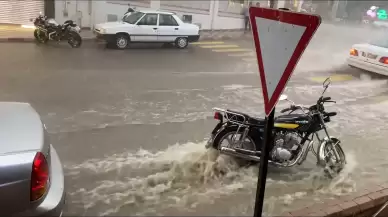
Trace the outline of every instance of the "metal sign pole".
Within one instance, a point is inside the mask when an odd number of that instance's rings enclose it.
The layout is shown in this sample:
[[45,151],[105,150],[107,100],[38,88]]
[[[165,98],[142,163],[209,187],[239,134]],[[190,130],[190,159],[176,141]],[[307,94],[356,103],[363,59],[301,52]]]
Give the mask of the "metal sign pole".
[[261,152],[260,165],[258,179],[257,184],[256,195],[254,213],[254,217],[262,217],[263,205],[265,192],[267,173],[268,166],[269,152],[269,148],[271,147],[272,137],[272,133],[274,125],[274,121],[275,107],[270,114],[266,119],[266,124],[264,132],[264,140]]

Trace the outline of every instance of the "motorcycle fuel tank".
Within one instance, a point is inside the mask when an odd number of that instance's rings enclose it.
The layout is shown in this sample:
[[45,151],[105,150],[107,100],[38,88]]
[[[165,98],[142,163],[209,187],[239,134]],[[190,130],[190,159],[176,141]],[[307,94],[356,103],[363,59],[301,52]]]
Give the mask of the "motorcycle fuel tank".
[[275,120],[274,126],[275,128],[292,129],[301,129],[309,125],[311,120],[309,116],[302,114],[286,114],[288,115],[284,115],[278,116]]

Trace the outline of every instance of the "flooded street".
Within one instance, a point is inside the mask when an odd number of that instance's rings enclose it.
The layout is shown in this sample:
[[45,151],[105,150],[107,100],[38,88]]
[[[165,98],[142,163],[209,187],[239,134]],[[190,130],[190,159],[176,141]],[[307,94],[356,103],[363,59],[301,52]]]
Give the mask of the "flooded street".
[[[68,198],[64,215],[101,216],[163,215],[180,216],[245,216],[252,215],[257,179],[258,167],[239,168],[231,158],[219,155],[215,150],[205,150],[205,144],[217,121],[213,119],[213,107],[227,108],[263,117],[263,103],[256,63],[222,53],[216,53],[195,44],[186,50],[151,48],[133,49],[122,51],[104,49],[94,44],[86,44],[78,50],[57,46],[44,47],[33,44],[1,44],[0,64],[4,68],[0,74],[0,101],[25,101],[31,103],[42,117],[65,168]],[[339,112],[328,125],[330,134],[341,139],[347,158],[347,165],[338,177],[332,180],[324,179],[323,172],[316,165],[316,157],[311,152],[302,166],[285,169],[269,167],[265,203],[265,213],[275,215],[340,196],[354,194],[370,184],[388,180],[385,157],[388,153],[384,136],[388,131],[388,85],[386,77],[378,76],[348,67],[345,63],[347,53],[353,43],[362,42],[372,32],[355,29],[351,30],[337,27],[337,32],[324,25],[301,60],[285,91],[289,98],[298,104],[309,105],[315,104],[322,91],[322,80],[331,75],[333,82],[325,94],[338,102],[325,105],[327,111]],[[225,44],[235,44],[243,48],[254,49],[250,40],[244,41],[224,41]],[[339,36],[337,41],[332,42],[325,36],[329,33]],[[288,102],[279,102],[276,111],[288,107]],[[24,64],[17,64],[16,58]]]
[[[258,170],[258,167],[238,168],[227,156],[218,156],[218,153],[204,148],[206,139],[202,141],[172,144],[166,149],[155,151],[140,150],[114,154],[103,158],[91,159],[75,165],[66,165],[67,171],[72,183],[78,183],[87,176],[91,177],[95,182],[75,187],[76,191],[71,193],[73,198],[78,198],[74,202],[89,208],[85,215],[98,212],[102,215],[173,215],[252,215]],[[336,111],[340,114],[335,117],[330,125],[331,135],[341,138],[347,157],[347,166],[340,176],[331,181],[324,178],[321,170],[315,166],[316,160],[312,152],[302,166],[288,169],[270,168],[267,183],[266,212],[273,214],[277,214],[320,201],[354,193],[371,183],[388,179],[384,172],[386,164],[383,153],[388,151],[385,145],[384,136],[388,131],[384,123],[387,117],[385,111],[388,101],[388,97],[383,97],[388,88],[384,80],[368,81],[357,80],[339,84],[333,84],[326,95],[338,100],[336,105],[326,107],[328,111]],[[240,98],[226,107],[263,115],[255,111],[260,100],[260,90],[252,88],[240,88],[225,94],[229,100]],[[319,85],[309,86],[309,92],[302,86],[290,88],[286,91],[290,99],[307,105],[313,103],[323,88]],[[189,124],[174,123],[175,127],[189,125],[215,125],[216,121],[207,118],[203,121],[193,121]],[[202,117],[210,117],[212,112],[207,113]],[[229,171],[221,175],[220,171]],[[372,123],[369,128],[365,123]],[[157,146],[158,138],[153,145]],[[223,105],[222,101],[217,105]],[[197,114],[198,118],[203,114]]]

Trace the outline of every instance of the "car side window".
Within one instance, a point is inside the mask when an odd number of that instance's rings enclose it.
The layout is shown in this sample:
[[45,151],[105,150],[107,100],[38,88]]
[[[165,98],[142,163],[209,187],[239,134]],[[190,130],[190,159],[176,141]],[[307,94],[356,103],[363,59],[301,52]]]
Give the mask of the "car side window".
[[159,25],[162,26],[179,26],[178,22],[175,19],[172,15],[164,14],[160,14],[159,17]]
[[157,25],[157,23],[158,15],[156,14],[147,14],[136,24],[139,25]]

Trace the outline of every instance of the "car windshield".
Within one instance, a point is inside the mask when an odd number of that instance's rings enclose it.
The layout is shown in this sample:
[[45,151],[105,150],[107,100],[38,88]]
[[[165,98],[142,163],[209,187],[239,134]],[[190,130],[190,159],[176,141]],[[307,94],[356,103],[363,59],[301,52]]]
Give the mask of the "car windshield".
[[388,48],[388,39],[379,39],[377,40],[372,40],[369,44],[380,47],[387,48]]
[[129,15],[123,17],[123,22],[126,22],[130,24],[134,24],[145,14],[141,12],[135,12],[133,13],[132,13]]

